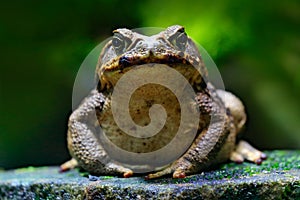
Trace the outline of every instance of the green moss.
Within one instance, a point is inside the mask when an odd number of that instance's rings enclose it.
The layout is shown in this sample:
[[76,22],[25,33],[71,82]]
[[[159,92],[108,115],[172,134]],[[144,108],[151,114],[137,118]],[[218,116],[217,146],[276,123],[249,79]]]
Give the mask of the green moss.
[[34,172],[36,169],[36,168],[32,166],[28,166],[30,167],[20,168],[15,170],[16,173],[30,172]]

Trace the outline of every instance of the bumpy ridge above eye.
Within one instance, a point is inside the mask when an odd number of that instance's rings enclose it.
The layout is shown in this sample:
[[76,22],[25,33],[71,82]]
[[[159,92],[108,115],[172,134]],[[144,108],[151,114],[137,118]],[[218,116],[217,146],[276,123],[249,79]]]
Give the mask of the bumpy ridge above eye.
[[185,32],[183,26],[182,28],[177,30],[178,31],[174,33],[174,34],[169,37],[169,41],[179,50],[183,51],[185,50],[188,38],[186,33]]

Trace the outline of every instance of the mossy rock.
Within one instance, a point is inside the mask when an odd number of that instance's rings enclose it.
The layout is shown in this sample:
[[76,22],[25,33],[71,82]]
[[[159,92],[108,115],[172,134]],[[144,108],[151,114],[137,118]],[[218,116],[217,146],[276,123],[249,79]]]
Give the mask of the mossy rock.
[[249,163],[238,164],[232,163],[227,163],[209,171],[182,179],[163,178],[155,180],[146,180],[142,177],[122,178],[104,176],[100,177],[89,177],[84,175],[77,170],[73,170],[65,173],[59,173],[57,167],[26,168],[0,172],[0,199],[300,199],[300,150],[295,151],[278,151],[266,152],[268,159],[260,166]]

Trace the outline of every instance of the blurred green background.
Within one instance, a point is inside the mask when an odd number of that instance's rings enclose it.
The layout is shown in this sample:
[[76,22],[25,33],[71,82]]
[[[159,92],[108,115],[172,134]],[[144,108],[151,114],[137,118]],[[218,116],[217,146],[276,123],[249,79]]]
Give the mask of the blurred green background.
[[53,0],[51,1],[2,2],[0,16],[1,68],[0,101],[0,166],[5,169],[30,165],[58,165],[69,158],[66,146],[66,133],[67,121],[72,109],[72,88],[77,71],[85,57],[99,42],[111,35],[112,30],[121,27],[131,28],[144,27],[165,27],[175,24],[184,25],[188,34],[204,47],[213,58],[220,70],[227,89],[238,95],[245,103],[248,115],[247,131],[244,137],[257,147],[264,149],[300,149],[300,18],[300,5],[298,0],[251,1],[228,0],[218,1],[209,0],[203,1],[169,1],[159,0],[127,1],[121,0],[63,1]]

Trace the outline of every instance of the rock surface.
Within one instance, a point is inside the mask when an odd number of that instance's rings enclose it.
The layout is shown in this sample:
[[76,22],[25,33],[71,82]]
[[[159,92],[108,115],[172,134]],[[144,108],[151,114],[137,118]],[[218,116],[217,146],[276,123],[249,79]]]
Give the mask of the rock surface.
[[300,150],[295,151],[277,151],[267,152],[268,158],[262,165],[258,166],[254,164],[248,163],[239,164],[229,163],[219,166],[215,169],[182,179],[165,178],[154,180],[144,180],[143,176],[128,178],[121,178],[106,176],[97,177],[89,176],[85,173],[81,173],[77,170],[73,170],[65,173],[58,173],[58,167],[44,167],[36,168],[30,167],[26,168],[0,172],[0,199],[300,199]]

